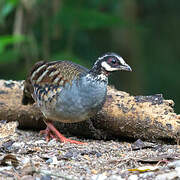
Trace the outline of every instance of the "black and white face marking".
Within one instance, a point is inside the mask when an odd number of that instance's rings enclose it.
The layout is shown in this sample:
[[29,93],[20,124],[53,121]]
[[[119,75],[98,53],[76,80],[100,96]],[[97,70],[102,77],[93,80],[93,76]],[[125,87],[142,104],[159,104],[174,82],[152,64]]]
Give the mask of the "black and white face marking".
[[107,54],[103,55],[105,56],[99,57],[99,59],[101,62],[101,67],[104,68],[105,71],[110,72],[122,70],[127,71],[132,71],[130,66],[124,61],[122,57],[114,53],[111,53]]

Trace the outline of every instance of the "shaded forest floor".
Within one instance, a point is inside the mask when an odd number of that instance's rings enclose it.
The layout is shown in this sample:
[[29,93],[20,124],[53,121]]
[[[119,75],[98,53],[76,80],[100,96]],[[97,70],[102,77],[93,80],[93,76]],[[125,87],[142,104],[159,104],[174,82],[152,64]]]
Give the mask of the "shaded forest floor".
[[137,179],[141,178],[146,179],[161,179],[165,178],[170,179],[180,177],[180,149],[178,145],[170,145],[145,142],[138,140],[133,143],[116,141],[112,140],[111,141],[93,140],[80,140],[87,143],[86,145],[65,144],[52,140],[47,143],[44,137],[37,132],[30,131],[16,130],[16,132],[7,138],[1,138],[0,149],[0,179],[24,179],[22,180],[41,179],[45,180],[54,179],[83,179],[102,180],[109,179],[114,180],[127,179]]

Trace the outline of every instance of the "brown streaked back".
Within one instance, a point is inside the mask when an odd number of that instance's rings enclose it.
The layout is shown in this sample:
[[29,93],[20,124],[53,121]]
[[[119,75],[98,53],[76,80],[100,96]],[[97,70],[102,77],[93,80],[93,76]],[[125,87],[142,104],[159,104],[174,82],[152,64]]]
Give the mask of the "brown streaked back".
[[69,61],[57,61],[49,62],[41,61],[36,63],[33,67],[24,83],[24,87],[22,103],[25,105],[28,104],[33,104],[34,102],[33,94],[34,92],[34,86],[39,85],[37,86],[53,85],[58,86],[62,86],[62,87],[67,83],[71,84],[73,80],[73,79],[77,79],[81,76],[86,74],[89,70],[82,66],[76,64]]

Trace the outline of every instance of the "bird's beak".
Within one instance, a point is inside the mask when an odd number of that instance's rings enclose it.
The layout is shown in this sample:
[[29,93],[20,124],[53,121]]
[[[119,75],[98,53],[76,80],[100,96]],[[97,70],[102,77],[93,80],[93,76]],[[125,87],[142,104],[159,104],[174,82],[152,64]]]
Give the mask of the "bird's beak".
[[127,64],[123,65],[121,65],[120,68],[120,70],[128,71],[132,71],[131,67]]

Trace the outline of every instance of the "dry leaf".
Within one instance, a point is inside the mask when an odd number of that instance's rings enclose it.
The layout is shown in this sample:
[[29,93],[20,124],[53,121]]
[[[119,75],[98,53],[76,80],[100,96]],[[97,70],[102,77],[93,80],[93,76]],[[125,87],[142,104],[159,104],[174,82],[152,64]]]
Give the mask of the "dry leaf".
[[5,166],[11,165],[15,167],[17,167],[19,165],[19,161],[17,159],[15,155],[11,154],[9,154],[2,156],[0,159],[0,165]]

